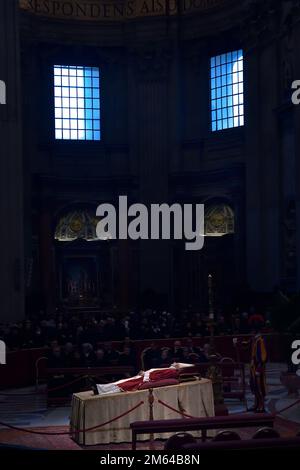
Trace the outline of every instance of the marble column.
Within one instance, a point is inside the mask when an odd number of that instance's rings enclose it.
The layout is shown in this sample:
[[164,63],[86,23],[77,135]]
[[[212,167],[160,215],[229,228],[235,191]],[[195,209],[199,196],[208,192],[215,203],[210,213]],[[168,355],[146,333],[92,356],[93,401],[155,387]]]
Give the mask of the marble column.
[[245,53],[246,125],[246,201],[247,245],[247,272],[248,282],[251,288],[258,291],[271,291],[280,281],[280,203],[279,152],[278,119],[277,115],[274,111],[278,105],[278,67],[276,45],[270,44],[260,45],[259,41],[255,46]]
[[[300,105],[296,105],[298,106],[293,106],[294,120],[294,131],[295,139],[294,143],[295,151],[295,171],[294,175],[295,179],[293,183],[295,187],[296,194],[295,198],[296,202],[296,242],[297,264],[297,276],[296,285],[298,292],[300,289],[300,172],[300,166],[299,151],[296,150],[300,148]],[[299,20],[294,29],[294,40],[293,42],[294,46],[293,53],[294,57],[293,66],[293,80],[300,80],[300,59],[298,51],[298,46],[300,38],[300,25]]]
[[23,180],[21,121],[20,60],[18,5],[17,0],[1,0],[0,5],[0,79],[6,83],[6,104],[0,104],[0,211],[1,223],[0,238],[1,260],[0,266],[1,306],[0,321],[11,322],[22,320],[24,315],[24,259],[23,236]]
[[261,121],[260,125],[261,143],[261,203],[262,211],[261,230],[262,241],[261,266],[263,277],[262,290],[271,292],[273,288],[280,283],[281,274],[280,269],[280,231],[281,219],[280,215],[281,199],[280,162],[279,163],[280,147],[280,142],[278,126],[278,114],[274,111],[278,108],[279,68],[277,48],[276,44],[270,43],[265,47],[261,53],[260,62],[260,105]]
[[43,202],[41,209],[39,223],[39,242],[40,260],[39,264],[40,270],[40,282],[44,303],[45,309],[47,313],[53,313],[55,308],[56,301],[54,260],[53,233],[52,211],[50,202]]
[[119,258],[119,289],[120,287],[119,294],[119,306],[123,309],[127,309],[131,306],[130,303],[130,284],[129,284],[131,272],[131,264],[130,253],[129,240],[118,240]]
[[[150,46],[138,52],[135,64],[136,70],[137,94],[138,145],[140,199],[150,210],[150,203],[160,204],[169,202],[168,179],[169,158],[168,151],[168,133],[169,129],[168,120],[168,82],[170,57],[168,51],[162,47],[154,47]],[[170,286],[170,242],[162,240],[146,240],[140,242],[140,292],[151,291],[163,301],[169,302]]]
[[260,269],[262,252],[260,228],[262,224],[261,191],[261,185],[260,180],[261,176],[260,133],[259,129],[261,125],[259,111],[261,98],[259,92],[259,54],[257,50],[252,49],[245,52],[245,110],[246,114],[249,118],[245,128],[246,170],[246,230],[247,236],[246,249],[247,271],[247,280],[250,287],[255,290],[260,290],[263,282],[262,270]]

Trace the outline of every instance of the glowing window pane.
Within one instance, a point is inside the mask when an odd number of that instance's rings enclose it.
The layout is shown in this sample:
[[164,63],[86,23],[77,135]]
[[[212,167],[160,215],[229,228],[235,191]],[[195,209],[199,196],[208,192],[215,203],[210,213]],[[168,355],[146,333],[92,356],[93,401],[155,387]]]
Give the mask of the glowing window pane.
[[58,140],[92,140],[97,141],[101,140],[100,101],[100,74],[99,69],[95,67],[69,66],[54,65],[54,72],[55,138]]
[[243,50],[238,50],[210,58],[211,81],[210,79],[211,89],[211,128],[213,132],[229,128],[243,126],[244,124],[244,88],[243,84],[244,80],[243,71]]

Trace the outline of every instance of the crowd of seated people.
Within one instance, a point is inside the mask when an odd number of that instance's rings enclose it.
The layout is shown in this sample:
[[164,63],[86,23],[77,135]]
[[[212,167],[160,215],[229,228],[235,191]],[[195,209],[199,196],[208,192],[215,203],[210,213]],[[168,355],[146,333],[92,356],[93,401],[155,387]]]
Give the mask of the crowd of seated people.
[[[59,346],[65,346],[69,343],[81,349],[84,343],[95,345],[102,342],[117,341],[123,341],[127,338],[135,340],[193,337],[207,337],[210,333],[207,324],[200,313],[184,312],[179,315],[175,315],[165,311],[160,312],[150,309],[137,313],[119,314],[100,313],[88,316],[80,314],[75,315],[57,312],[52,315],[46,315],[42,312],[27,319],[23,322],[9,325],[0,325],[0,339],[4,340],[9,350],[49,347],[53,341],[57,341]],[[251,332],[248,312],[236,312],[226,317],[220,313],[217,317],[215,335],[246,334]],[[267,332],[273,331],[267,313],[266,318]]]
[[46,366],[49,368],[91,368],[117,366],[125,366],[136,367],[136,355],[133,346],[128,342],[123,343],[121,350],[114,348],[113,347],[111,342],[99,343],[94,344],[88,343],[84,343],[81,345],[75,345],[69,342],[64,345],[60,345],[57,340],[53,340],[47,356],[48,361]]
[[[171,347],[160,347],[154,342],[142,352],[142,365],[140,354],[134,347],[134,343],[128,340],[114,348],[111,342],[98,343],[94,344],[86,343],[79,345],[74,345],[69,342],[64,345],[60,345],[57,340],[53,340],[46,356],[47,360],[46,366],[47,370],[48,396],[49,400],[63,399],[78,391],[82,391],[83,387],[90,387],[90,383],[85,384],[82,369],[101,383],[109,383],[127,377],[131,377],[138,374],[141,369],[148,370],[154,368],[163,368],[170,367],[173,362],[185,362],[190,364],[209,363],[209,344],[205,344],[203,349],[195,347],[192,338],[186,338],[182,341],[175,340]],[[82,381],[77,381],[78,374],[82,376]],[[72,383],[76,377],[76,383]]]
[[[99,343],[94,344],[89,343],[85,343],[80,346],[74,345],[69,342],[64,345],[60,345],[57,340],[53,340],[47,356],[47,368],[92,368],[118,366],[124,366],[133,367],[134,371],[138,372],[138,360],[137,353],[132,343],[128,340],[122,343],[122,347],[118,349],[113,347],[111,342]],[[150,347],[145,349],[143,356],[143,365],[145,370],[153,368],[168,367],[175,362],[184,362],[189,364],[198,363],[204,363],[208,362],[209,348],[209,344],[205,344],[203,349],[194,346],[192,338],[186,338],[183,342],[176,340],[172,347],[159,347],[154,341]]]
[[181,362],[189,364],[198,363],[204,363],[208,362],[210,344],[205,344],[203,348],[199,348],[194,345],[192,338],[186,338],[183,343],[177,339],[174,343],[172,348],[162,347],[160,349],[154,341],[150,347],[146,349],[143,356],[143,360],[145,369],[149,369],[159,367],[168,367],[175,362]]

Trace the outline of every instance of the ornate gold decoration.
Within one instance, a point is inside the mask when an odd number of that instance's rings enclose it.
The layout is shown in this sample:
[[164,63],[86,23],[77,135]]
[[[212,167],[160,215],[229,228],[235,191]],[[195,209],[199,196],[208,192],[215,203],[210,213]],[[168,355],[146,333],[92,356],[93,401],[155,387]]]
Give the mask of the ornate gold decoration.
[[75,232],[80,232],[81,229],[82,231],[82,226],[83,226],[82,222],[79,218],[75,218],[71,221],[70,226],[71,230]]
[[[122,21],[139,17],[162,16],[171,16],[178,15],[178,4],[177,0],[19,0],[21,9],[35,15],[53,18],[55,19],[97,21]],[[179,9],[181,14],[187,14],[195,12],[201,13],[214,8],[222,6],[231,0],[181,0]]]
[[217,205],[211,206],[206,210],[205,219],[205,236],[222,236],[234,233],[234,213],[231,207],[225,204],[219,204]]
[[88,210],[81,209],[77,210],[71,211],[63,216],[59,221],[56,228],[55,233],[55,239],[62,242],[68,242],[73,241],[79,239],[90,241],[98,240],[96,233],[96,227],[99,220],[97,220],[92,212]]

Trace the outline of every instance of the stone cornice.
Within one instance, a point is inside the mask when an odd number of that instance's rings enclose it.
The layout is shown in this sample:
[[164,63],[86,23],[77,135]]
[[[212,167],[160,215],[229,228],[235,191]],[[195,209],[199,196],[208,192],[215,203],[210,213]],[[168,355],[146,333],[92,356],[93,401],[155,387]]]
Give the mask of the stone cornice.
[[[64,17],[58,14],[51,15],[48,11],[52,2],[56,4],[88,5],[89,1],[75,0],[20,0],[22,7],[22,20],[21,24],[23,36],[29,43],[38,41],[69,44],[84,44],[102,48],[129,46],[147,41],[152,42],[153,38],[163,41],[166,36],[181,41],[200,41],[198,46],[193,48],[193,56],[197,63],[197,47],[201,49],[205,44],[211,44],[214,37],[226,41],[231,38],[241,42],[246,52],[258,46],[262,47],[269,42],[291,32],[300,19],[300,0],[191,0],[106,0],[93,0],[94,5],[108,5],[113,6],[115,1],[122,5],[132,2],[135,8],[140,4],[163,5],[162,13],[159,8],[155,10],[154,14],[136,15],[131,18],[123,15],[117,18],[94,18],[70,16]],[[172,2],[179,7],[175,14],[168,14],[169,10],[173,11]]]
[[64,20],[91,21],[95,22],[100,21],[125,21],[130,19],[160,16],[171,16],[185,15],[197,13],[202,14],[230,4],[233,0],[92,0],[19,0],[21,10],[32,15],[60,20]]

